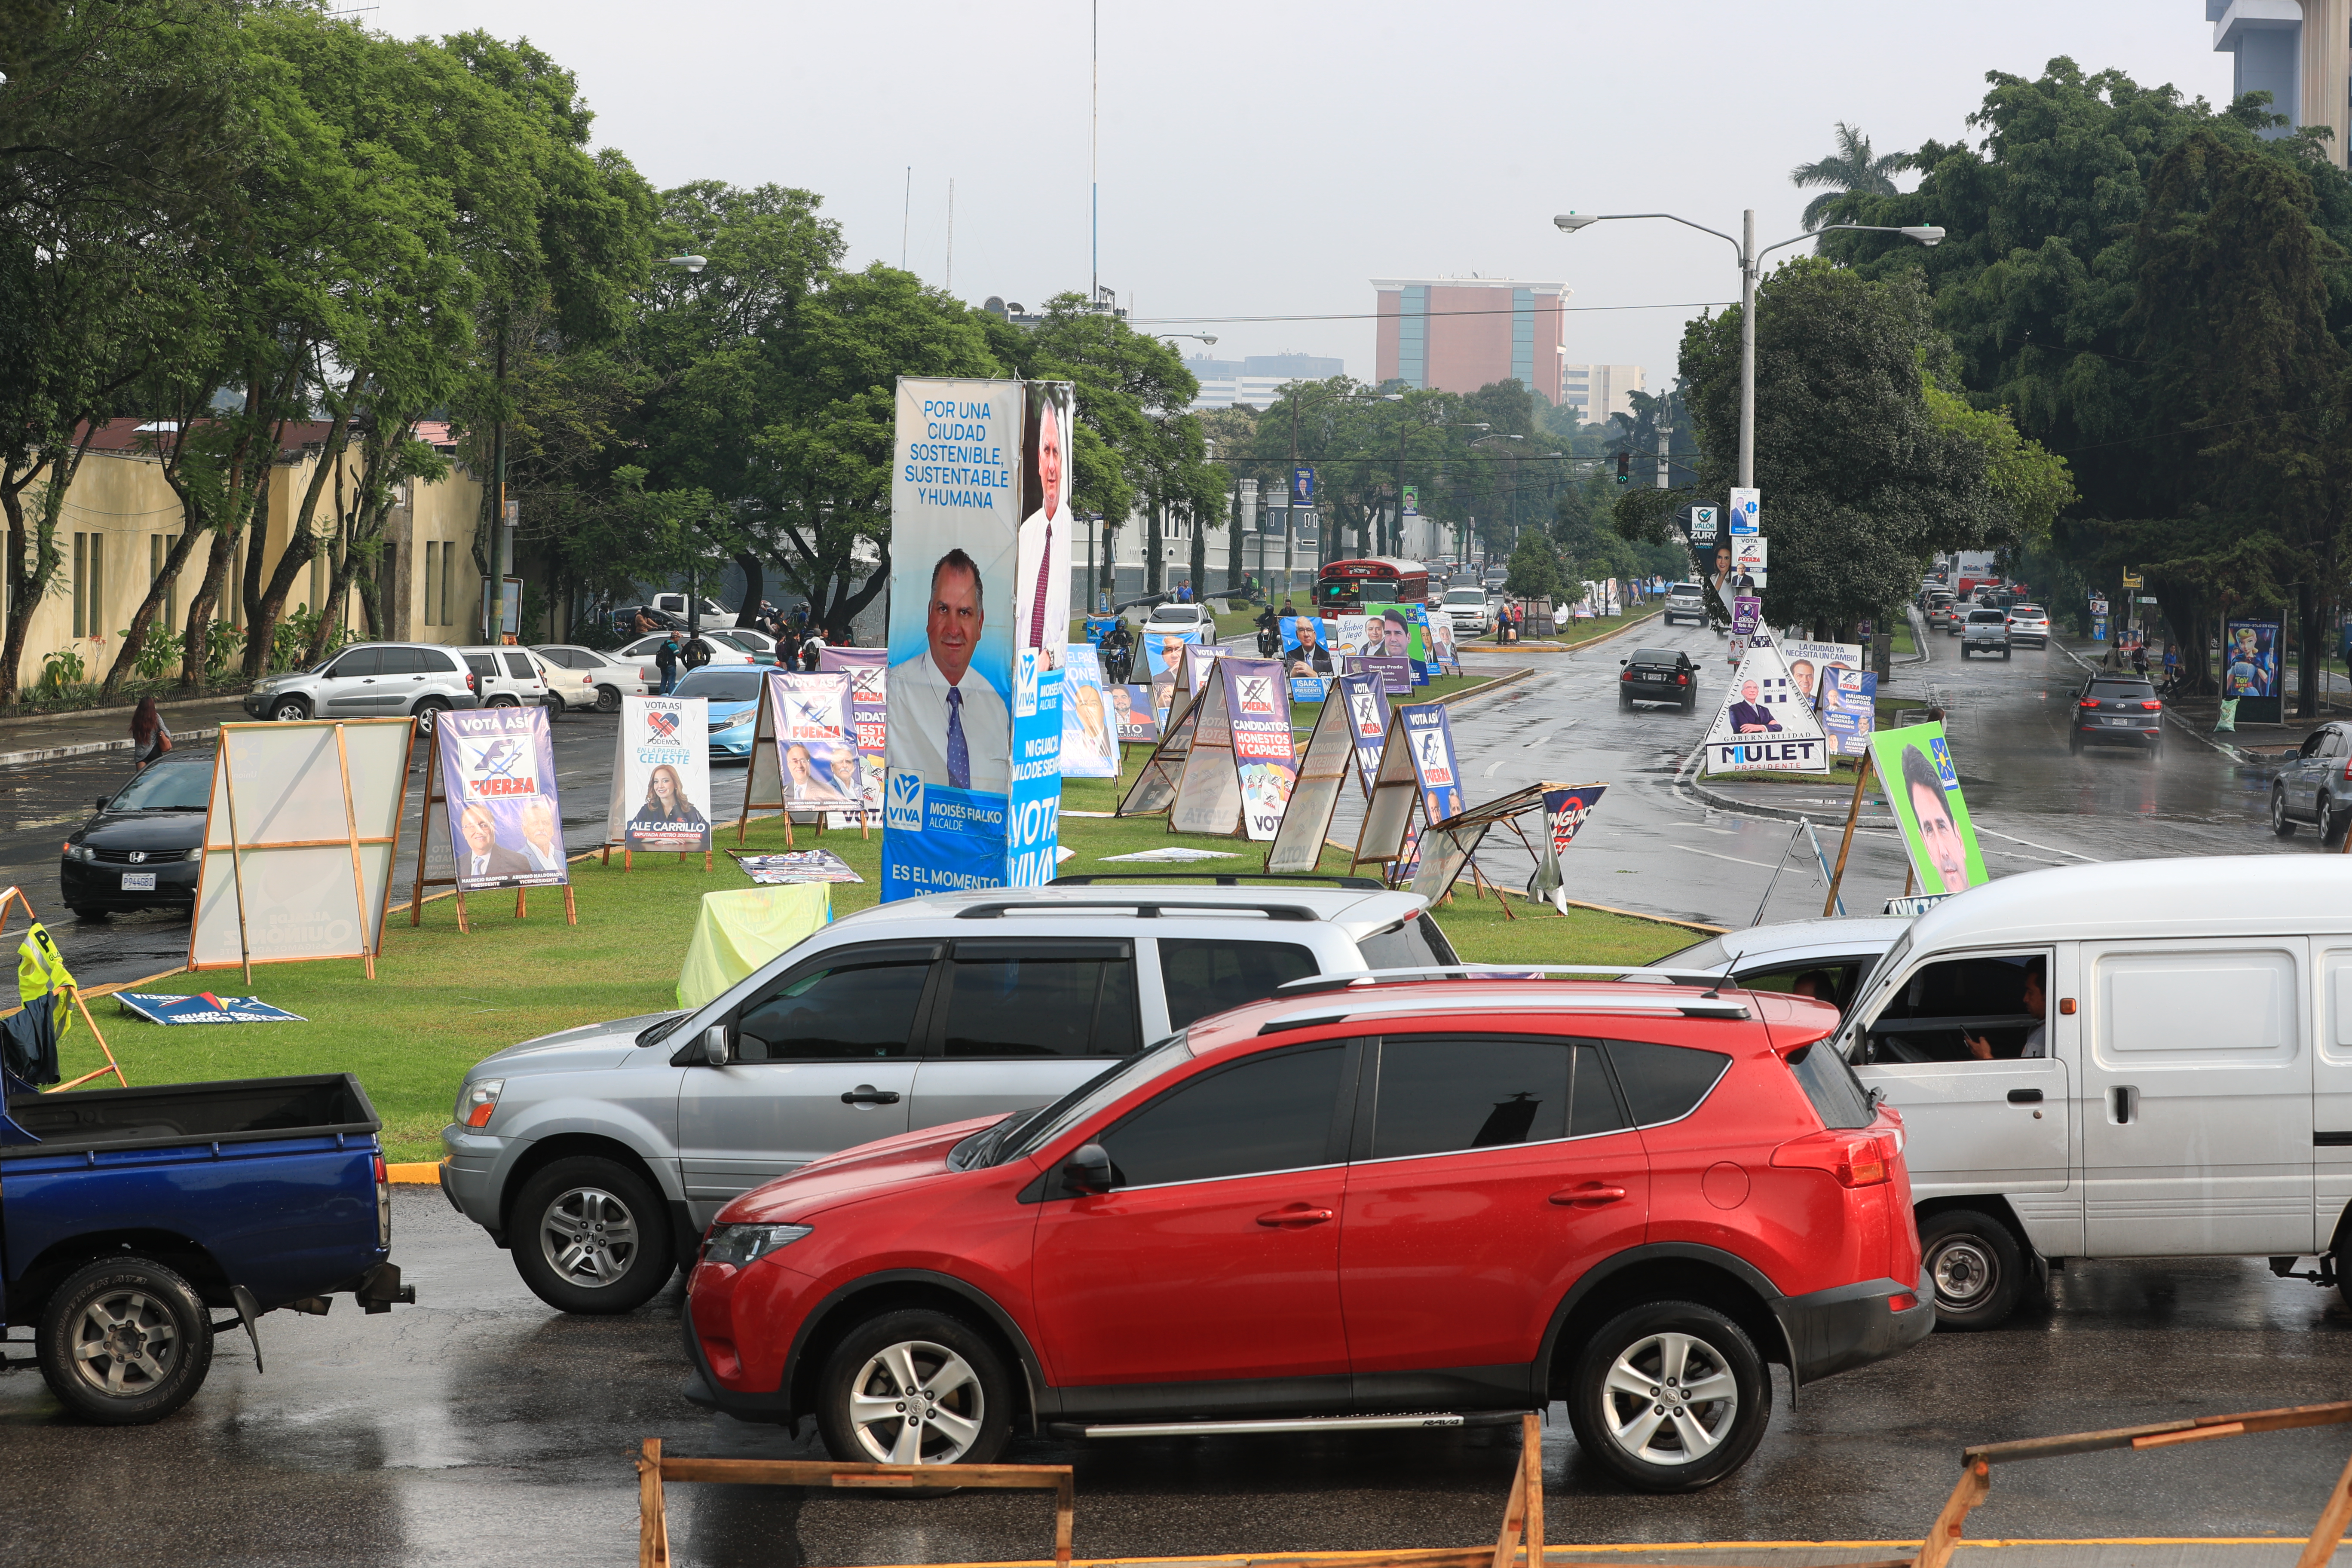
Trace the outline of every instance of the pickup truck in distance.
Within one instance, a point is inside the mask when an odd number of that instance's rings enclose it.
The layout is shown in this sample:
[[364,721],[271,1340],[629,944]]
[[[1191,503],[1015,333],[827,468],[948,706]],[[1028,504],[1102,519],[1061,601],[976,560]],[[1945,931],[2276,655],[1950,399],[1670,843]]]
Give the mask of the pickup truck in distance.
[[382,1124],[356,1078],[341,1074],[39,1094],[12,1074],[3,1074],[6,1096],[0,1120],[0,1322],[34,1328],[37,1366],[58,1401],[83,1418],[108,1426],[152,1423],[188,1402],[207,1375],[216,1331],[244,1327],[262,1364],[256,1319],[279,1307],[323,1315],[333,1294],[348,1291],[371,1314],[415,1299],[390,1260],[390,1192],[377,1136]]

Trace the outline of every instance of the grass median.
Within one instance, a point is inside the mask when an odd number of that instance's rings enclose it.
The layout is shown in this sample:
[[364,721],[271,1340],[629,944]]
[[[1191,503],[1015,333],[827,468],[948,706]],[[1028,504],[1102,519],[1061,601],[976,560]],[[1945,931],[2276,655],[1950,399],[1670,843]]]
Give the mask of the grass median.
[[[91,1010],[133,1085],[340,1071],[357,1073],[383,1121],[388,1156],[399,1162],[438,1159],[438,1137],[466,1069],[495,1049],[564,1027],[676,1007],[675,987],[702,894],[751,885],[722,850],[706,873],[700,857],[637,856],[633,870],[586,859],[572,867],[580,924],[565,924],[560,892],[534,891],[526,920],[514,919],[512,895],[468,898],[471,934],[457,931],[454,900],[428,901],[417,928],[395,908],[373,982],[355,960],[257,967],[253,993],[308,1022],[227,1026],[157,1026],[123,1014],[109,997],[94,1000]],[[1517,921],[1507,921],[1493,896],[1473,900],[1466,886],[1437,916],[1465,959],[1483,962],[1644,963],[1697,938],[1685,927],[1575,908],[1567,917],[1514,901]],[[1265,846],[1167,833],[1164,818],[1115,819],[1065,816],[1060,842],[1074,853],[1064,870],[1192,870],[1186,866],[1100,865],[1106,857],[1178,845],[1231,855],[1196,868],[1258,871]],[[878,885],[880,834],[797,829],[797,846],[832,848],[867,880],[832,889],[836,918],[874,904]],[[230,969],[157,982],[154,991],[244,994],[242,975]],[[78,1020],[60,1048],[68,1079],[103,1064],[96,1046]],[[1066,809],[1109,811],[1115,804],[1111,781],[1073,781],[1064,792]],[[780,820],[755,819],[743,848],[771,853],[785,847]],[[1345,852],[1327,848],[1319,871],[1346,871]],[[732,825],[719,830],[719,843],[733,847]]]

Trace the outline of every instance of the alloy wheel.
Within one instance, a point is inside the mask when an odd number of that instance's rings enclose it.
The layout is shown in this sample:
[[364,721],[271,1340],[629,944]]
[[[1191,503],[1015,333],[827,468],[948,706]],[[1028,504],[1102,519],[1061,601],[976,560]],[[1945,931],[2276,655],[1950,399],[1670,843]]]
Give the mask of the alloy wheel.
[[640,1245],[635,1218],[623,1200],[602,1188],[581,1186],[563,1191],[547,1206],[540,1227],[542,1256],[558,1275],[567,1282],[593,1289],[615,1283],[626,1274]]
[[848,1415],[857,1444],[875,1463],[952,1465],[970,1450],[982,1435],[986,1416],[985,1394],[979,1375],[962,1357],[945,1346],[927,1341],[906,1341],[885,1347],[868,1359],[853,1382]]
[[76,1375],[92,1390],[117,1398],[145,1394],[160,1387],[169,1376],[180,1352],[178,1330],[166,1305],[141,1289],[124,1289],[96,1299],[85,1307],[73,1331],[72,1362]]
[[1738,1413],[1739,1391],[1729,1364],[1722,1353],[1699,1337],[1681,1332],[1662,1332],[1639,1339],[1619,1356],[1607,1373],[1605,1400],[1609,1436],[1624,1453],[1649,1464],[1665,1466],[1694,1464],[1706,1458],[1730,1435]]

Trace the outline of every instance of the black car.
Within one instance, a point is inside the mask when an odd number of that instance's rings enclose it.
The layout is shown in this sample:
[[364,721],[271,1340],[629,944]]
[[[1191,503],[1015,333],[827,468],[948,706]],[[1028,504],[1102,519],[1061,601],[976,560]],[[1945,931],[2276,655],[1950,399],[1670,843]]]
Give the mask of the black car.
[[1643,648],[1621,660],[1620,708],[1631,709],[1636,701],[1671,703],[1689,711],[1695,705],[1697,683],[1696,669],[1687,654],[1675,650]]
[[2161,753],[2163,705],[2150,681],[2137,677],[2094,674],[2077,695],[2071,729],[2070,749],[2077,755],[2089,745],[2119,745],[2144,749],[2152,762]]
[[210,755],[166,756],[147,768],[112,797],[99,799],[96,814],[64,843],[60,868],[62,901],[77,915],[84,918],[162,908],[194,909],[213,770]]
[[2273,832],[2283,838],[2293,835],[2297,821],[2308,821],[2316,827],[2325,845],[2339,843],[2352,816],[2352,727],[2332,722],[2311,732],[2303,742],[2296,756],[2284,763],[2271,793],[2270,819]]

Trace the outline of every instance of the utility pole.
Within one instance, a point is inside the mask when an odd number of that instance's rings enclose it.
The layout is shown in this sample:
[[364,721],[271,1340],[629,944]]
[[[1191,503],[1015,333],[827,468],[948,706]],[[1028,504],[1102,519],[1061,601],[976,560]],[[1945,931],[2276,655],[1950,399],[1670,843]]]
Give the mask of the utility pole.
[[1284,569],[1282,589],[1286,597],[1292,586],[1294,564],[1295,537],[1294,521],[1288,503],[1295,492],[1295,479],[1298,459],[1300,407],[1298,384],[1294,384],[1291,389],[1292,427],[1290,451],[1290,472],[1285,476],[1286,498],[1284,533]]

